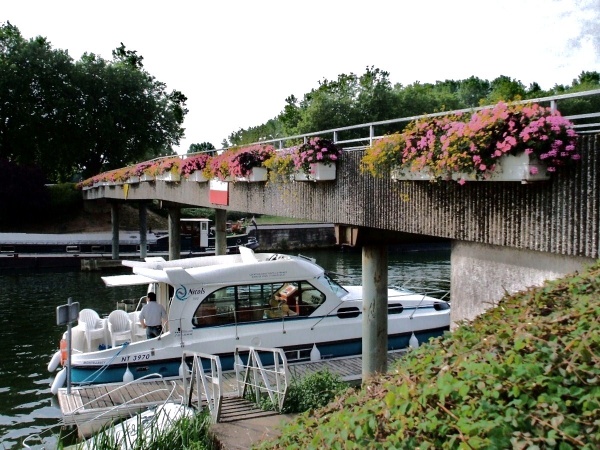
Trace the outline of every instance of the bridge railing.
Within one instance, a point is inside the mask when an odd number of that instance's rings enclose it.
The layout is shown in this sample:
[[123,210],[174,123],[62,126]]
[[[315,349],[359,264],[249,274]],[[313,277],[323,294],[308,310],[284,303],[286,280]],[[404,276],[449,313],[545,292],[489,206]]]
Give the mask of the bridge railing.
[[[384,136],[376,134],[376,128],[389,125],[406,123],[427,117],[437,117],[451,114],[472,112],[492,108],[496,105],[485,105],[485,106],[433,113],[379,121],[336,128],[278,138],[263,140],[259,143],[270,143],[283,148],[286,141],[300,140],[307,141],[310,137],[331,135],[334,143],[341,145],[348,144],[346,150],[357,149],[372,145],[374,141]],[[548,104],[552,109],[556,110],[560,101],[570,99],[586,97],[600,96],[600,89],[578,92],[524,100],[508,103],[515,104],[522,104],[535,103]],[[564,117],[575,123],[575,127],[579,133],[595,133],[600,132],[600,122],[576,123],[583,120],[600,118],[600,111],[590,113],[567,116]],[[339,139],[340,133],[352,130],[365,130],[364,137],[343,140]],[[582,130],[585,128],[593,128],[588,130]]]

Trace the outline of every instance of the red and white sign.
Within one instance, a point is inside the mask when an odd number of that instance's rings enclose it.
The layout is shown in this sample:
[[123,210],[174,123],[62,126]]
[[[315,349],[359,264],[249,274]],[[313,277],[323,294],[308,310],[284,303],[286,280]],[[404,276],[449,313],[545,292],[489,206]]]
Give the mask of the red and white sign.
[[228,191],[229,183],[216,179],[211,179],[209,182],[209,199],[210,203],[228,206]]

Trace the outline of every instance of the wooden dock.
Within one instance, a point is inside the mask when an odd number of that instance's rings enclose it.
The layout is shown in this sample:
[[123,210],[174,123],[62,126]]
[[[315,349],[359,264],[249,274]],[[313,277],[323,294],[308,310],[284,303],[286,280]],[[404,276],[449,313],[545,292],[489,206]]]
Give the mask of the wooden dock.
[[[89,436],[111,421],[129,416],[169,401],[185,403],[187,394],[183,391],[183,379],[171,379],[167,380],[151,378],[126,384],[115,383],[86,386],[72,386],[70,395],[65,387],[58,390],[58,400],[65,425],[78,427],[79,436]],[[288,364],[289,373],[291,380],[295,378],[300,379],[312,373],[326,370],[341,377],[344,381],[355,382],[362,379],[362,356],[354,356],[293,363]],[[221,390],[230,405],[233,398],[238,396],[235,371],[223,372]],[[404,354],[405,350],[388,353],[388,367]],[[221,421],[233,421],[233,417],[223,417]],[[197,402],[197,390],[193,395],[193,401]]]

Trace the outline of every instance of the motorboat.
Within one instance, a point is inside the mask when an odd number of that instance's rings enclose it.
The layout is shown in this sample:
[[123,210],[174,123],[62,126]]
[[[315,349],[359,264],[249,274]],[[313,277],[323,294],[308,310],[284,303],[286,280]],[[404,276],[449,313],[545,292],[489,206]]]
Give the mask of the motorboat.
[[[257,253],[248,248],[240,247],[240,253],[166,261],[159,257],[150,257],[143,261],[123,261],[123,265],[131,268],[133,273],[101,277],[107,286],[147,285],[167,311],[168,320],[160,337],[147,339],[139,323],[139,306],[129,313],[119,309],[102,319],[92,310],[80,310],[77,326],[71,327],[71,382],[75,384],[91,384],[115,382],[156,374],[166,378],[179,376],[182,372],[182,352],[199,352],[219,356],[223,370],[233,369],[235,345],[283,349],[289,362],[312,359],[360,355],[362,351],[362,326],[363,316],[362,287],[341,285],[311,258],[274,253]],[[388,288],[388,348],[392,350],[408,347],[411,339],[422,343],[433,337],[442,335],[450,326],[450,305],[447,301],[402,288]],[[61,348],[53,357],[47,368],[53,373],[66,359],[66,332],[61,341]],[[55,378],[54,392],[60,387],[66,378],[62,375]]]

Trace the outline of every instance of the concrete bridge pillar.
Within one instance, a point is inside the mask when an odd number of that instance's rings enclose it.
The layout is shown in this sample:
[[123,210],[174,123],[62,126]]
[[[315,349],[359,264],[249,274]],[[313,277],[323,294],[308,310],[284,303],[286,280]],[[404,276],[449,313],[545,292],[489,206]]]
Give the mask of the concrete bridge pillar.
[[227,233],[226,214],[226,210],[222,209],[215,209],[215,255],[225,255],[227,252]]
[[388,251],[386,245],[363,245],[362,250],[363,317],[362,328],[363,335],[362,342],[362,372],[363,382],[368,378],[376,373],[385,373],[387,369],[388,327],[387,293],[388,285]]
[[147,208],[145,202],[141,202],[138,204],[139,212],[139,222],[140,244],[140,258],[143,259],[146,257],[147,253]]
[[111,241],[112,251],[112,260],[119,260],[119,206],[117,202],[110,202],[111,220],[112,242]]
[[181,210],[179,206],[171,205],[168,208],[168,221],[169,243],[169,260],[181,259],[181,228],[180,226]]
[[510,294],[535,286],[542,285],[545,280],[555,279],[580,270],[595,262],[593,258],[560,255],[544,252],[463,241],[453,241],[451,249],[451,312],[452,328],[456,328],[460,321],[471,320],[486,310],[495,306],[506,292]]

